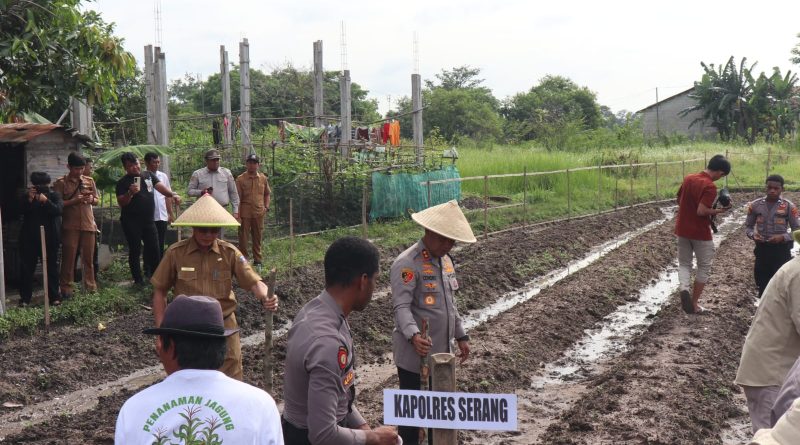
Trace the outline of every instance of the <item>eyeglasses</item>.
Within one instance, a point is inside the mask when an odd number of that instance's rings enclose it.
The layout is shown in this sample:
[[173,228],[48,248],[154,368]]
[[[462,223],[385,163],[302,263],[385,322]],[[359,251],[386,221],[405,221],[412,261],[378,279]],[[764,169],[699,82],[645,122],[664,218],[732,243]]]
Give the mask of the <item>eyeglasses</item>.
[[193,227],[193,231],[194,229],[200,233],[208,234],[209,233],[217,233],[221,230],[220,229],[219,227]]

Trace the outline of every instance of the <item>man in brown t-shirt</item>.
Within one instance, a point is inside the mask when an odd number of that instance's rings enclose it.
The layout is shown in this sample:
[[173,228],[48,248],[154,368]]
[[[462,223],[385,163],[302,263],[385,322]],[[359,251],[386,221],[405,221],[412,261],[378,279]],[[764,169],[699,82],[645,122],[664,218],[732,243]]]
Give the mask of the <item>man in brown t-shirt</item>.
[[[59,285],[62,298],[68,298],[72,296],[76,255],[79,251],[82,262],[83,285],[85,291],[91,292],[97,289],[93,262],[95,246],[95,239],[97,228],[94,217],[92,207],[98,203],[98,195],[94,180],[82,174],[86,163],[84,157],[72,151],[68,157],[68,174],[58,179],[53,185],[53,190],[63,199],[62,231],[61,229],[62,248],[61,267]],[[53,303],[60,304],[60,299]]]
[[[250,266],[245,258],[234,245],[218,239],[219,227],[235,227],[240,224],[210,195],[204,195],[190,207],[174,222],[174,226],[192,226],[192,236],[169,247],[151,279],[154,288],[153,299],[153,310],[156,326],[160,326],[167,303],[167,293],[171,289],[175,295],[181,294],[210,296],[218,300],[222,307],[225,329],[233,329],[238,327],[235,314],[237,303],[232,289],[233,285],[232,278],[236,277],[239,287],[249,290],[261,301],[267,310],[277,311],[277,297],[267,298],[268,289],[259,276]],[[239,333],[227,337],[227,351],[223,366],[220,370],[230,377],[242,380],[243,374]]]
[[250,154],[246,161],[246,171],[236,178],[236,186],[240,200],[239,213],[241,224],[239,231],[239,248],[244,255],[248,257],[248,237],[252,238],[253,265],[260,266],[262,261],[261,246],[265,215],[269,209],[271,191],[267,177],[263,173],[259,172],[260,160],[255,154]]

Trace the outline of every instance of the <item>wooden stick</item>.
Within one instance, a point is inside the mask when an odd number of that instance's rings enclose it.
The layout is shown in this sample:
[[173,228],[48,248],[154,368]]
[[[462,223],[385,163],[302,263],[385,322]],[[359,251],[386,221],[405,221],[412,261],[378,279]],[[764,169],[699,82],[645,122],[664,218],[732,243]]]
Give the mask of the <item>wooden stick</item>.
[[[264,388],[266,392],[273,394],[273,362],[272,358],[273,346],[273,312],[267,310],[265,313],[265,332],[264,355]],[[271,268],[268,280],[268,287],[267,298],[270,299],[275,295],[276,275],[276,268]]]
[[291,197],[289,200],[289,219],[290,241],[289,264],[289,272],[291,275],[293,269],[294,243],[294,238],[293,215],[293,200]]
[[45,333],[49,332],[50,319],[49,296],[48,285],[49,287],[47,268],[47,262],[46,239],[44,226],[41,224],[40,229],[41,250],[42,258],[43,283],[44,289],[44,311]]
[[[429,391],[430,389],[429,383],[430,373],[430,354],[421,357],[420,366],[420,387],[421,391]],[[428,334],[429,322],[428,318],[423,318],[421,324],[420,337],[423,339],[430,339]],[[425,428],[419,428],[419,444],[429,444]]]

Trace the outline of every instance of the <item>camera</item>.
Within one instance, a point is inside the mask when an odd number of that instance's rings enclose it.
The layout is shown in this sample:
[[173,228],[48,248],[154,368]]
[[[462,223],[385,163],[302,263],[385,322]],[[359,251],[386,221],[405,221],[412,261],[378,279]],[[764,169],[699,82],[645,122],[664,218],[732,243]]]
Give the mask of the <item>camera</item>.
[[42,194],[48,193],[49,191],[49,186],[45,185],[35,185],[34,187],[37,193]]

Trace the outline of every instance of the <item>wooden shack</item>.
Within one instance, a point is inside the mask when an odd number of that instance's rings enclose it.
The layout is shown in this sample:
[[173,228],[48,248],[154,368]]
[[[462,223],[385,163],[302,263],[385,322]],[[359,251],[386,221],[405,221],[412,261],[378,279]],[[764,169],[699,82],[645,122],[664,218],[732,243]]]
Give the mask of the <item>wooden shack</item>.
[[3,253],[6,284],[15,284],[19,275],[19,251],[18,234],[21,223],[19,200],[28,184],[28,177],[32,171],[43,171],[48,173],[54,181],[67,173],[67,158],[70,152],[80,152],[83,146],[90,142],[89,138],[80,134],[74,129],[54,124],[16,123],[12,124],[0,124],[0,209],[2,216]]

